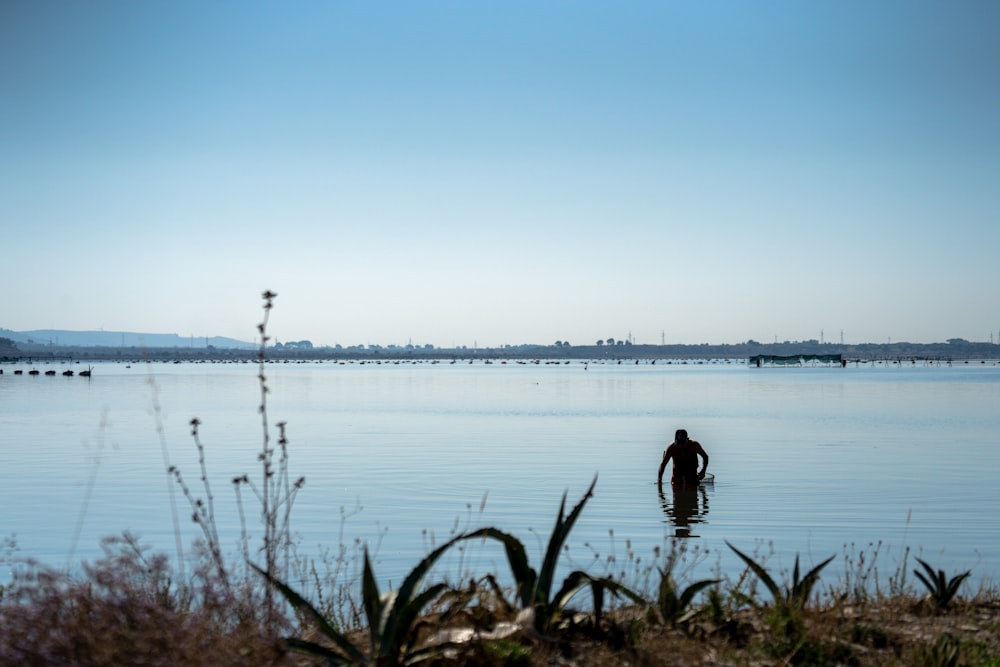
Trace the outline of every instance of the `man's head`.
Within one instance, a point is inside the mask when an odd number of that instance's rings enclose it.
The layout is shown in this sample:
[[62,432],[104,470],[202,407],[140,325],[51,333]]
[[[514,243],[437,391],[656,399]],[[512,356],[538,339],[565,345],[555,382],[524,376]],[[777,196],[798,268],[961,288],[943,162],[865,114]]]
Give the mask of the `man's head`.
[[688,439],[688,432],[684,429],[678,429],[675,433],[675,442],[680,443],[686,442]]

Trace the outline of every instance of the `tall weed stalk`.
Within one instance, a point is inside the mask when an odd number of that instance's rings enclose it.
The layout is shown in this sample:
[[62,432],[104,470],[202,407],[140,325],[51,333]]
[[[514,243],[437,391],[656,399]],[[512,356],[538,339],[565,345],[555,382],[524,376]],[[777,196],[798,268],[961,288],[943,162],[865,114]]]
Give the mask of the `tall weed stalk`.
[[[277,449],[273,446],[267,404],[269,390],[265,369],[268,340],[267,327],[276,294],[267,290],[262,294],[264,315],[257,327],[260,337],[258,356],[258,377],[260,392],[258,411],[261,417],[262,443],[257,458],[260,465],[260,479],[255,482],[247,473],[233,478],[241,526],[241,550],[245,563],[251,559],[241,486],[249,488],[260,504],[260,516],[264,534],[261,549],[264,564],[263,571],[270,577],[287,578],[293,546],[291,527],[291,510],[297,493],[306,482],[303,476],[292,482],[289,470],[288,441],[285,422],[277,422]],[[205,456],[205,448],[199,436],[200,419],[191,419],[192,434],[199,456],[200,477],[204,498],[195,495],[176,466],[170,466],[169,471],[176,479],[193,510],[192,518],[201,528],[210,556],[220,578],[228,585],[230,579],[215,519],[214,497],[211,489]],[[265,608],[268,627],[274,627],[277,617],[272,589],[269,585],[265,590]]]
[[[258,459],[261,465],[261,478],[259,486],[253,484],[247,476],[242,477],[253,491],[261,505],[261,516],[264,529],[263,553],[266,573],[274,577],[287,578],[292,542],[290,525],[291,511],[295,496],[305,483],[305,477],[299,477],[293,485],[290,481],[289,471],[288,442],[286,431],[286,422],[278,422],[277,459],[275,450],[272,446],[267,407],[267,397],[269,390],[265,368],[267,344],[270,339],[266,332],[269,318],[277,294],[267,290],[262,294],[264,316],[258,327],[260,346],[258,353],[258,376],[260,391],[259,412],[261,416],[262,446]],[[274,603],[271,587],[266,587],[266,603],[270,619],[274,611]],[[283,561],[279,570],[279,557]]]

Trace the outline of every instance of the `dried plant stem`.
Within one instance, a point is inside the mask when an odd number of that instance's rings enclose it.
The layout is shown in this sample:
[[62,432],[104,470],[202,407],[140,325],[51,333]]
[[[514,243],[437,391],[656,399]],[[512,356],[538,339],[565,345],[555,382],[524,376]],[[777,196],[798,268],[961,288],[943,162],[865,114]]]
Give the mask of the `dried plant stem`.
[[[273,307],[273,300],[277,295],[268,290],[262,294],[264,315],[262,321],[258,326],[260,337],[260,346],[258,354],[258,376],[261,398],[259,407],[262,431],[262,448],[259,457],[262,468],[261,489],[259,495],[265,534],[264,539],[265,572],[271,576],[276,576],[274,545],[275,541],[272,502],[271,496],[272,460],[273,451],[270,447],[270,433],[268,425],[267,402],[268,389],[265,368],[266,349],[269,338],[266,332],[270,312]],[[272,591],[269,586],[265,591],[268,622],[272,621],[274,603]]]
[[245,567],[250,562],[249,545],[249,539],[247,529],[246,516],[240,486],[242,484],[249,484],[249,478],[246,474],[232,479],[236,496],[237,506],[241,530],[240,531],[240,540],[241,550]]
[[[297,491],[302,488],[305,480],[301,477],[291,484],[289,475],[286,422],[278,422],[278,458],[275,464],[275,451],[272,446],[267,407],[267,397],[269,390],[265,369],[267,345],[270,339],[266,332],[275,294],[269,290],[262,293],[264,316],[258,327],[260,337],[260,346],[258,354],[258,377],[260,388],[260,399],[259,412],[261,416],[262,447],[258,457],[263,471],[259,490],[252,486],[261,503],[261,513],[265,531],[263,548],[265,561],[264,571],[271,577],[287,577],[290,565],[290,553],[292,542],[290,526],[291,510]],[[272,590],[268,587],[265,593],[268,618],[273,619],[275,614]],[[283,555],[283,562],[279,572],[279,555]]]
[[150,370],[148,381],[152,389],[152,406],[164,467],[167,472],[166,480],[175,542],[175,547],[177,554],[178,572],[182,581],[186,579],[185,574],[184,552],[174,486],[170,478],[172,465],[170,461],[163,423],[161,407],[159,401],[159,389]]
[[75,526],[67,559],[67,568],[69,567],[74,557],[95,485],[98,469],[102,459],[104,443],[104,432],[109,423],[106,409],[100,421],[97,447],[85,487],[83,500],[81,504],[77,522]]
[[229,579],[223,556],[216,526],[210,488],[207,481],[203,458],[203,449],[198,434],[199,419],[191,419],[192,434],[198,447],[202,464],[202,482],[209,500],[207,502],[195,497],[185,482],[179,469],[175,466],[170,466],[167,471],[173,475],[177,483],[193,509],[192,520],[201,527],[208,549],[219,576],[224,585],[228,587]]

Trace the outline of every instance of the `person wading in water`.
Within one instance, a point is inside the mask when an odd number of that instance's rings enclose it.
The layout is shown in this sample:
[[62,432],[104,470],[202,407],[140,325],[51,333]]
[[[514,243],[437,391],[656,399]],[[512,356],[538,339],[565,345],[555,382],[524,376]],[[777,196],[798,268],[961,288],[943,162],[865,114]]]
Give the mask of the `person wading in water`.
[[[673,470],[670,482],[673,487],[684,486],[697,487],[705,475],[709,461],[709,457],[699,442],[689,439],[687,431],[683,429],[678,429],[675,434],[674,442],[666,449],[659,467],[657,479],[658,486],[662,487],[662,480],[668,461],[673,460]],[[704,460],[700,472],[698,468],[698,456]]]

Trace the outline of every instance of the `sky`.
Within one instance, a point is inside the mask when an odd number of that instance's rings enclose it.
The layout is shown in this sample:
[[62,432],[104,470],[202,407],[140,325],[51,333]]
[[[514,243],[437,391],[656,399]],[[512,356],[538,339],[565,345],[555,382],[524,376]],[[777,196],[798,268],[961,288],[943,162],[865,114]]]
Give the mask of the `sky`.
[[407,2],[201,0],[77,2],[2,0],[0,15],[0,328],[126,331],[255,339],[264,289],[278,293],[268,332],[280,341],[309,340],[318,345],[493,346],[628,339],[638,344],[806,340],[880,342],[1000,341],[1000,3],[909,0],[814,2],[411,1]]

